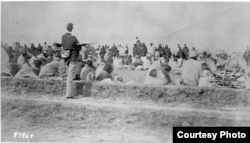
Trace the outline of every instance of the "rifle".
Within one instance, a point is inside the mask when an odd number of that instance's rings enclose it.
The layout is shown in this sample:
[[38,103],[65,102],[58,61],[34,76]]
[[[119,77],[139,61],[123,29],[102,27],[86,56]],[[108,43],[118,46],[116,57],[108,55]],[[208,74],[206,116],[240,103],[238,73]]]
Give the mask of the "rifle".
[[77,44],[80,46],[86,46],[96,44],[98,43],[84,43],[82,44]]
[[[79,46],[86,46],[96,44],[98,43],[84,43],[82,44],[76,44]],[[62,47],[62,44],[60,43],[54,43],[53,45],[57,47]]]

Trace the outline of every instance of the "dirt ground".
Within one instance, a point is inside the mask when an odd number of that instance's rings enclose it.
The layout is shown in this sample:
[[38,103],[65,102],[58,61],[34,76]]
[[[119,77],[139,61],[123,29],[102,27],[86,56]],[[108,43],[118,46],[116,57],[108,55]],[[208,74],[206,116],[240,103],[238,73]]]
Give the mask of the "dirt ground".
[[[209,109],[197,109],[189,107],[185,105],[162,105],[136,101],[137,102],[130,101],[86,98],[74,100],[67,100],[62,97],[55,97],[47,95],[42,96],[31,99],[24,96],[18,96],[13,93],[2,92],[2,102],[1,106],[2,112],[2,141],[5,142],[63,142],[70,142],[107,143],[113,142],[126,143],[134,142],[135,143],[165,143],[172,142],[172,126],[231,126],[238,125],[243,126],[250,125],[249,118],[250,107],[244,107]],[[33,139],[27,139],[13,138],[15,132],[34,134]]]
[[[140,124],[135,117],[127,117],[130,119],[124,119],[126,115],[121,114],[122,118],[117,118],[117,113],[104,110],[98,107],[88,107],[68,109],[68,107],[61,107],[61,103],[65,103],[69,104],[71,103],[63,99],[58,103],[50,104],[48,98],[40,98],[44,103],[29,101],[23,101],[19,98],[13,99],[16,97],[10,97],[6,98],[2,98],[2,142],[44,142],[42,141],[50,142],[86,142],[90,143],[101,142],[119,142],[123,143],[138,142],[138,143],[171,142],[171,128],[167,127],[159,128],[153,128],[155,127]],[[34,134],[33,139],[25,139],[13,138],[15,132]],[[101,106],[108,106],[106,101],[101,102],[96,102]],[[89,100],[85,102],[89,105],[95,104],[93,100]],[[128,106],[121,104],[122,108],[128,110]],[[72,103],[76,104],[73,100]],[[80,104],[80,101],[76,101]],[[71,106],[70,104],[65,106]],[[85,108],[91,108],[86,110]],[[76,110],[77,112],[71,111]],[[116,106],[120,104],[119,102]]]

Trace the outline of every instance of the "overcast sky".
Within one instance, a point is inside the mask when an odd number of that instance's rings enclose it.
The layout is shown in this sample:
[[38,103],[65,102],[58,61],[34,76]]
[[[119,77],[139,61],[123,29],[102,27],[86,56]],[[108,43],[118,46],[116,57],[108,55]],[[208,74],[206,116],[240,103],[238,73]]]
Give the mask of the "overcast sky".
[[76,35],[81,43],[92,42],[96,42],[102,44],[110,44],[112,43],[132,45],[135,41],[137,35],[141,40],[147,44],[152,42],[158,45],[158,43],[167,44],[171,47],[175,48],[178,43],[182,44],[187,43],[190,47],[195,46],[198,50],[199,48],[208,49],[243,49],[250,44],[250,3],[225,3],[193,2],[2,2],[1,9],[1,40],[10,43],[17,41],[24,43],[42,43],[45,41],[50,44],[54,42],[61,42],[61,37],[66,31],[66,25],[70,22],[74,23],[74,27],[73,34]]

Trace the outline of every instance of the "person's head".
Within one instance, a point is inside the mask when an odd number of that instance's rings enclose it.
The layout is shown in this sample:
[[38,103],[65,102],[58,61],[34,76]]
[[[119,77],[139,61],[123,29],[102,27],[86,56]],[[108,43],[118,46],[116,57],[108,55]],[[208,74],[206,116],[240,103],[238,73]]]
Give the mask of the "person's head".
[[202,65],[202,70],[204,70],[208,69],[208,65],[206,63],[202,63],[201,67]]
[[212,54],[210,53],[208,53],[207,58],[211,58],[212,56]]
[[132,55],[130,55],[129,54],[128,59],[131,59],[132,61]]
[[164,71],[169,73],[171,71],[171,67],[167,64],[163,64],[162,67],[163,65],[163,69]]
[[171,71],[171,67],[167,64],[162,64],[161,66],[163,67],[161,68],[162,70],[163,75],[164,73],[165,78],[168,78],[169,80],[169,72]]
[[161,59],[160,60],[161,64],[167,64],[169,61],[169,59],[164,56],[159,58]]
[[53,56],[56,57],[61,58],[61,52],[59,51],[53,51]]
[[105,71],[109,73],[112,73],[113,72],[113,68],[111,64],[106,64],[103,69]]
[[185,45],[184,43],[184,47],[187,47],[186,43]]
[[66,28],[69,32],[72,32],[73,28],[73,23],[69,23]]
[[217,60],[213,58],[211,58],[211,61],[216,65],[217,64]]
[[202,52],[203,56],[207,56],[207,52],[205,51]]
[[40,68],[42,65],[42,61],[38,59],[33,61],[33,66],[36,68]]
[[86,63],[87,66],[89,67],[93,67],[93,62],[91,60],[87,60]]

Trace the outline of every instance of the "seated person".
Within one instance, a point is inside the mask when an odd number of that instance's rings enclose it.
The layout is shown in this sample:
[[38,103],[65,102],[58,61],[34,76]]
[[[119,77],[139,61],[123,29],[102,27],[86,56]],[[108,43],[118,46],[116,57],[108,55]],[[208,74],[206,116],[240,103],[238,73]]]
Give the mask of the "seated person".
[[99,75],[103,70],[106,64],[106,63],[103,58],[97,65],[97,67],[95,72],[95,76],[98,77]]
[[202,72],[200,76],[199,82],[199,86],[212,87],[213,87],[213,85],[210,81],[214,79],[214,77],[210,69],[209,69],[207,64],[205,63],[203,63],[202,66]]
[[217,62],[216,59],[212,58],[209,58],[206,63],[208,64],[208,68],[212,71],[210,72],[216,72],[217,68],[216,67]]
[[171,69],[171,67],[167,65],[167,59],[166,59],[163,57],[159,58],[161,59],[155,61],[150,67],[148,71],[146,72],[146,76],[144,84],[155,85],[166,85],[170,83],[171,82],[168,74]]
[[138,54],[137,56],[136,54],[135,59],[133,63],[133,68],[134,66],[135,70],[141,70],[143,68],[142,64],[143,66],[143,62]]
[[49,63],[42,67],[40,73],[39,72],[39,77],[42,78],[55,77],[59,76],[59,67],[62,63],[63,59],[61,59],[61,55],[58,49],[54,48],[53,49],[53,61]]
[[21,69],[19,70],[15,76],[16,77],[29,77],[38,78],[38,77],[33,71],[31,66],[27,63],[23,64]]
[[179,63],[178,62],[178,58],[175,56],[174,56],[170,59],[169,64],[169,65],[172,69],[171,72],[176,74],[181,73],[181,69]]
[[130,55],[126,57],[123,61],[124,62],[123,65],[124,63],[124,68],[129,68],[130,67],[131,69],[132,63],[132,55]]
[[148,70],[152,63],[151,56],[152,58],[151,54],[147,53],[146,56],[147,57],[142,57],[143,65],[143,70]]
[[119,57],[115,57],[114,56],[113,61],[114,68],[122,68],[122,59]]
[[181,78],[179,82],[179,84],[183,85],[196,86],[198,85],[200,76],[202,71],[201,64],[201,62],[197,60],[198,54],[196,51],[191,51],[187,60],[185,61],[184,62],[181,69]]
[[112,80],[113,80],[112,71],[113,73],[113,68],[111,64],[106,64],[104,67],[102,72],[98,75],[96,79],[97,81],[101,81],[108,78]]
[[94,81],[95,79],[95,68],[94,68],[92,60],[88,59],[87,59],[86,63],[82,69],[80,74],[80,78],[81,80],[90,81]]
[[33,62],[33,64],[31,66],[34,73],[38,76],[39,76],[40,70],[42,65],[42,61],[39,59],[35,59]]

